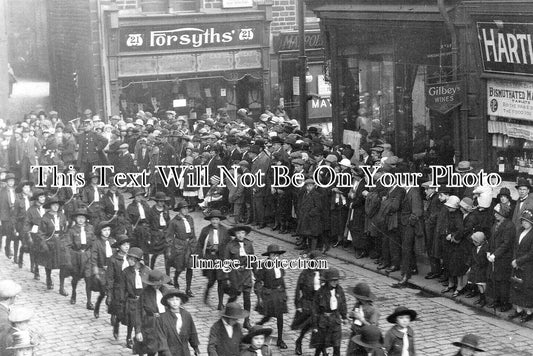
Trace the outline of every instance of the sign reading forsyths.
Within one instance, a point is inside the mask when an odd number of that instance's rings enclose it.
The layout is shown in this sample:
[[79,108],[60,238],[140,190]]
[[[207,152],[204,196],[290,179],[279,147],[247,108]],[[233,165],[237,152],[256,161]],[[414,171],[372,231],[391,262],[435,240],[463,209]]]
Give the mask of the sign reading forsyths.
[[462,96],[463,90],[461,82],[446,82],[448,83],[432,84],[426,84],[425,93],[426,91],[426,105],[429,109],[434,110],[442,114],[445,114],[462,104]]
[[120,52],[126,52],[163,51],[168,50],[191,49],[209,48],[242,45],[257,45],[261,43],[261,25],[249,23],[226,23],[222,24],[192,25],[169,25],[153,27],[130,28],[126,27],[120,29]]

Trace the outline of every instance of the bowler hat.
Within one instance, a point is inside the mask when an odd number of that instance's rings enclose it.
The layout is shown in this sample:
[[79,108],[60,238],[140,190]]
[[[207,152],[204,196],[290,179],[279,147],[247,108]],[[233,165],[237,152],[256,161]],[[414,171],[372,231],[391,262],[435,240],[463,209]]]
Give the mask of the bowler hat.
[[134,240],[130,238],[125,234],[121,234],[116,237],[116,241],[110,246],[114,248],[119,248],[120,246],[121,245],[127,242],[131,242]]
[[358,345],[360,345],[366,348],[379,348],[383,346],[383,337],[380,330],[378,326],[372,325],[366,325],[361,328],[359,335],[352,337],[351,341]]
[[88,178],[89,180],[93,178],[98,178],[99,176],[99,175],[96,171],[94,172],[89,173]]
[[183,208],[188,207],[189,207],[189,205],[187,201],[183,200],[182,200],[177,203],[177,207],[172,210],[178,212]]
[[387,317],[387,321],[390,323],[396,323],[396,318],[400,316],[404,316],[406,315],[410,316],[411,321],[415,320],[417,316],[417,315],[416,311],[409,309],[408,308],[403,306],[400,306],[395,309],[393,313]]
[[517,182],[516,189],[520,188],[521,187],[526,187],[531,190],[531,186],[528,179],[523,178],[519,178]]
[[254,325],[250,330],[247,335],[245,335],[242,339],[242,343],[247,344],[251,344],[253,337],[260,335],[264,335],[266,337],[265,338],[271,335],[272,331],[273,331],[272,328],[265,328],[260,325]]
[[57,204],[61,205],[64,203],[61,201],[56,197],[51,197],[43,204],[43,208],[47,209],[50,208],[51,205],[57,203]]
[[22,288],[20,285],[12,280],[1,280],[0,283],[0,298],[9,298],[13,297],[17,295],[21,292]]
[[368,284],[363,282],[356,284],[351,293],[352,295],[358,299],[363,300],[370,301],[375,300],[376,296],[372,293]]
[[143,250],[137,247],[132,247],[134,248],[130,248],[127,254],[128,257],[133,257],[139,259],[137,260],[141,260],[143,257]]
[[272,244],[267,247],[267,251],[261,255],[264,256],[268,256],[271,254],[278,254],[280,255],[285,253],[287,251],[281,249],[278,244]]
[[252,230],[250,226],[242,225],[237,225],[228,230],[228,235],[231,236],[235,236],[235,233],[239,231],[245,231],[246,234],[249,234],[251,231]]
[[167,302],[169,298],[175,297],[179,297],[182,301],[182,303],[184,303],[188,302],[189,298],[186,294],[177,289],[173,288],[172,289],[168,289],[164,294],[161,300],[161,304],[165,305],[163,306],[168,306]]
[[249,312],[243,309],[240,304],[232,302],[227,304],[222,314],[222,317],[224,317],[232,319],[241,319],[247,317],[249,314]]
[[141,275],[142,282],[149,285],[158,286],[168,283],[170,281],[170,277],[166,275],[166,274],[159,270],[153,270],[146,274],[142,276]]
[[477,352],[484,352],[484,350],[478,347],[479,343],[479,337],[473,334],[467,334],[463,336],[463,338],[458,342],[453,342],[452,345],[459,347],[467,347],[472,349],[476,351]]
[[76,218],[78,216],[85,216],[88,220],[90,217],[90,216],[86,208],[77,208],[72,215],[73,218]]
[[520,217],[520,220],[524,220],[529,222],[529,223],[533,224],[533,211],[528,209],[523,211]]
[[222,220],[226,219],[225,215],[222,214],[221,211],[217,210],[212,210],[208,215],[204,217],[204,220],[208,220],[208,221],[214,218],[218,218],[221,220]]
[[153,200],[158,201],[168,201],[171,199],[163,192],[156,192],[154,196]]

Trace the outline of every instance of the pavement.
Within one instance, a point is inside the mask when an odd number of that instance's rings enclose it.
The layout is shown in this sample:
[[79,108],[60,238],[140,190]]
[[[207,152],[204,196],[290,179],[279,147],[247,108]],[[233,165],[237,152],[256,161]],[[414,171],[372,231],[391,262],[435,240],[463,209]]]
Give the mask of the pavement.
[[[476,333],[482,337],[481,344],[487,355],[533,355],[533,331],[526,327],[508,322],[446,298],[416,288],[394,289],[390,287],[394,279],[346,261],[340,250],[334,249],[327,258],[329,265],[338,269],[347,277],[340,282],[346,293],[349,308],[353,307],[355,300],[347,291],[357,283],[363,281],[368,283],[378,298],[376,304],[381,311],[380,326],[384,333],[392,326],[385,319],[397,306],[404,305],[417,311],[420,319],[412,324],[415,331],[415,340],[418,355],[452,355],[457,349],[450,343],[459,340],[466,333]],[[41,355],[130,355],[132,350],[125,348],[125,328],[121,327],[119,340],[115,341],[112,336],[112,329],[104,306],[99,319],[95,319],[91,312],[85,309],[85,297],[83,281],[78,285],[78,305],[69,305],[69,298],[58,294],[58,271],[53,271],[54,291],[47,291],[44,280],[34,281],[27,265],[21,269],[5,257],[0,255],[0,279],[12,278],[23,286],[23,291],[16,303],[25,305],[36,311],[31,325],[42,333],[43,339],[36,352]],[[209,327],[219,318],[215,289],[211,292],[209,305],[203,305],[202,296],[207,281],[200,272],[195,270],[192,289],[195,296],[184,306],[193,315],[199,334],[201,354],[206,354]],[[269,244],[275,243],[288,252],[282,257],[290,259],[299,257],[293,244],[268,235],[263,232],[252,231],[249,236],[258,254],[264,252]],[[293,294],[300,270],[287,270],[286,277],[289,312],[284,319],[285,325],[289,325],[295,312]],[[276,338],[271,341],[274,355],[294,355],[294,345],[299,333],[289,330],[284,330],[284,339],[290,348],[281,351],[275,346]],[[193,212],[197,234],[207,223],[200,212]],[[341,351],[344,355],[349,337],[349,328],[347,324],[343,328],[343,342]],[[314,355],[313,350],[309,349],[309,334],[304,341],[304,355]],[[250,319],[256,322],[262,317],[253,311]],[[277,336],[275,319],[266,325],[275,329],[273,335]],[[155,268],[163,270],[163,259],[159,258]],[[70,294],[70,280],[65,284]],[[252,295],[252,305],[256,304],[256,298]],[[184,274],[179,283],[184,286]],[[93,295],[93,303],[97,297]]]

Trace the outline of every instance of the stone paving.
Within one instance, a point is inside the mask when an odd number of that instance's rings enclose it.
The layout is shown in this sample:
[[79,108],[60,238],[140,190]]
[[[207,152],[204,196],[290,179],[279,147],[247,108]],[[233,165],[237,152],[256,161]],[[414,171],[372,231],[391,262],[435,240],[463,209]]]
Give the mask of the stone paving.
[[[484,355],[533,355],[533,330],[495,318],[489,314],[481,314],[477,311],[445,298],[432,296],[416,289],[407,289],[397,290],[390,287],[392,280],[387,277],[342,261],[331,256],[328,260],[330,265],[341,270],[347,277],[340,282],[346,291],[360,281],[365,281],[370,284],[378,298],[377,305],[381,311],[380,327],[384,333],[391,325],[387,323],[386,317],[396,306],[404,305],[414,309],[419,313],[419,320],[413,323],[416,336],[415,341],[418,355],[453,355],[457,349],[451,345],[452,341],[459,340],[464,333],[472,332],[482,336],[482,345],[488,351]],[[95,319],[91,312],[85,309],[85,298],[83,282],[78,286],[78,305],[69,305],[69,297],[63,297],[58,294],[58,275],[57,270],[53,275],[55,286],[54,291],[47,291],[44,280],[34,282],[27,266],[21,269],[3,256],[0,256],[0,279],[11,278],[22,284],[23,292],[17,303],[24,304],[35,310],[33,326],[42,332],[44,338],[37,350],[39,355],[130,355],[132,350],[125,348],[125,328],[121,327],[120,339],[116,342],[113,338],[108,316],[103,308],[100,319]],[[192,291],[197,295],[184,306],[193,315],[199,334],[201,353],[205,355],[209,328],[218,318],[219,313],[216,309],[216,291],[212,290],[209,307],[203,304],[201,296],[205,288],[206,280],[199,271],[195,271]],[[253,231],[250,235],[258,254],[264,252],[269,243],[277,243],[288,252],[283,257],[294,258],[298,256],[292,245]],[[289,313],[285,315],[285,324],[289,325],[294,314],[293,298],[294,288],[300,271],[288,270],[286,276],[286,282],[289,287]],[[287,329],[283,336],[290,349],[280,350],[273,345],[274,355],[294,355],[294,346],[298,333]],[[206,223],[200,213],[193,213],[197,233]],[[343,328],[343,343],[341,352],[344,354],[350,330],[346,324]],[[304,355],[314,355],[313,350],[308,349],[308,336],[304,342]],[[355,299],[347,293],[348,308],[353,307]],[[252,312],[251,321],[257,321],[261,318],[256,312]],[[266,325],[275,328],[275,319]],[[67,290],[70,294],[70,281],[66,281]],[[162,268],[162,257],[156,267]],[[257,301],[253,295],[252,306]],[[184,284],[184,275],[179,283]],[[271,342],[275,346],[275,337]],[[277,335],[275,329],[273,335]]]

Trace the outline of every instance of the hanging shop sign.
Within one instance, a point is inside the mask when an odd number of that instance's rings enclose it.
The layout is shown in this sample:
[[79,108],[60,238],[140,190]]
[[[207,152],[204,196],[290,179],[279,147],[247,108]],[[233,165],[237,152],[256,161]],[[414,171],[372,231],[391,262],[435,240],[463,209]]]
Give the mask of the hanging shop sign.
[[225,8],[236,8],[253,7],[253,0],[222,0],[222,7]]
[[[299,38],[298,33],[294,33],[281,33],[277,41],[277,46],[274,47],[277,48],[277,51],[297,51],[299,48]],[[324,46],[322,35],[318,32],[305,32],[304,37],[304,43],[306,49],[322,49]]]
[[153,27],[120,28],[120,52],[136,52],[210,48],[247,45],[257,45],[261,44],[262,25],[257,23],[224,23],[220,24],[190,25],[169,25]]
[[515,23],[499,21],[493,21],[491,22],[477,22],[478,35],[484,71],[490,73],[511,74],[515,74],[533,76],[533,23]]
[[487,80],[487,96],[488,114],[494,116],[499,116],[508,118],[525,120],[529,121],[533,121],[533,83],[527,82],[517,82],[498,80]]
[[434,110],[442,114],[445,114],[462,104],[462,98],[463,90],[462,83],[457,81],[458,82],[449,82],[437,84],[426,84],[425,93],[426,91],[426,105],[429,109]]

